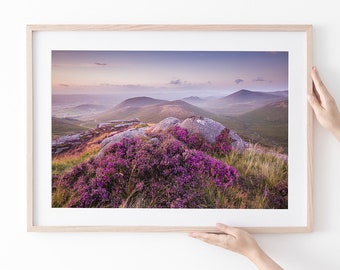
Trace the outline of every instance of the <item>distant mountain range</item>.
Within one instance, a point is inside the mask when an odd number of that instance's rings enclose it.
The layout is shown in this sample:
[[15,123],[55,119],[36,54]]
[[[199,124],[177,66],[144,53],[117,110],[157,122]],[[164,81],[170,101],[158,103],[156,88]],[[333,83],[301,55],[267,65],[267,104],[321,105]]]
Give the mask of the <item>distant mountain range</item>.
[[70,106],[65,108],[55,109],[54,110],[53,115],[54,117],[63,118],[77,118],[81,119],[82,116],[86,115],[87,117],[91,115],[94,115],[107,110],[109,107],[104,105],[94,104],[80,104],[82,105]]
[[192,116],[217,117],[212,113],[204,110],[198,107],[188,103],[182,100],[168,101],[163,100],[159,100],[146,97],[138,97],[126,100],[116,106],[110,110],[96,116],[96,121],[106,121],[114,119],[126,120],[128,119],[137,118],[143,122],[147,122],[156,123],[170,116],[178,118],[182,120]]
[[264,102],[267,101],[271,101],[277,99],[282,96],[277,94],[278,95],[272,94],[276,92],[273,92],[269,93],[252,91],[243,89],[234,93],[222,98],[221,98],[216,101],[231,103],[246,103],[258,101]]
[[242,89],[236,92],[225,97],[210,101],[204,104],[204,108],[218,114],[229,115],[238,115],[246,113],[254,110],[271,103],[288,99],[288,91],[270,92],[271,93],[263,92],[259,92]]
[[145,123],[156,123],[170,116],[183,120],[193,116],[206,117],[214,120],[235,131],[244,138],[270,146],[282,146],[286,148],[288,144],[288,91],[266,92],[259,92],[243,89],[224,97],[215,99],[209,98],[202,98],[195,96],[188,97],[181,100],[168,101],[144,96],[129,98],[109,109],[92,104],[84,104],[70,108],[74,112],[89,112],[88,117],[78,118],[81,122],[73,122],[69,120],[53,118],[53,129],[59,132],[69,130],[83,129],[87,127],[95,126],[98,123],[113,120],[127,120],[136,118]]
[[114,109],[117,109],[129,107],[143,107],[151,105],[160,104],[158,103],[167,102],[164,100],[155,99],[148,97],[143,96],[141,97],[136,97],[127,99],[117,105]]
[[156,99],[144,96],[127,99],[105,112],[96,116],[97,120],[123,119],[138,118],[142,121],[157,121],[163,117],[173,116],[182,119],[192,116],[196,116],[199,115],[209,117],[218,118],[222,116],[229,116],[240,115],[257,109],[271,103],[288,100],[288,91],[268,92],[258,92],[243,89],[227,96],[213,100],[211,98],[205,99],[196,96],[192,96],[179,100],[171,101]]

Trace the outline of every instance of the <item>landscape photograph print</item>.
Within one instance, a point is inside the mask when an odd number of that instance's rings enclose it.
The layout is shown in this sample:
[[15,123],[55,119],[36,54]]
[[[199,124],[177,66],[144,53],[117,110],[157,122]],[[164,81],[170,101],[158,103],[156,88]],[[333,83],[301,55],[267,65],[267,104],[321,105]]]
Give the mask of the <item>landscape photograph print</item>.
[[51,195],[53,208],[162,208],[227,209],[288,209],[288,119],[289,55],[287,51],[121,51],[110,51],[52,50],[51,55],[52,101],[51,124],[52,137],[51,141],[52,177]]

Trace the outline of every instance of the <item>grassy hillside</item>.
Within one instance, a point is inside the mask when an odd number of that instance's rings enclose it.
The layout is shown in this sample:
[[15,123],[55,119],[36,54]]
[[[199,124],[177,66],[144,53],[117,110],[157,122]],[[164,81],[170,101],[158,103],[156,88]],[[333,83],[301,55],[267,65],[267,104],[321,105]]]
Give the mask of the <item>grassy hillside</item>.
[[288,150],[288,101],[283,101],[270,104],[248,113],[239,116],[224,118],[224,124],[233,129],[241,136],[255,142],[257,142],[269,147],[283,147],[286,153]]
[[52,117],[52,136],[60,136],[74,133],[81,132],[87,130],[88,130],[88,128],[81,126],[82,122],[78,120],[69,118],[60,118]]
[[245,90],[244,89],[239,91],[225,97],[205,103],[204,106],[211,111],[218,114],[231,116],[232,115],[238,115],[246,113],[255,110],[264,106],[268,104],[286,99],[286,97],[281,96],[267,93],[263,92],[260,92]]
[[183,129],[177,128],[157,135],[157,140],[137,137],[123,140],[111,146],[102,156],[98,157],[99,145],[96,141],[100,138],[94,138],[80,151],[72,151],[53,158],[52,163],[53,182],[52,191],[52,207],[113,208],[209,208],[288,209],[288,187],[287,162],[274,153],[271,149],[252,147],[243,152],[234,151],[229,147],[230,139],[228,135],[229,131],[225,130],[224,136],[220,137],[215,144],[206,143],[198,134],[190,134]]
[[97,116],[97,121],[120,120],[126,120],[136,118],[143,122],[153,123],[157,123],[162,120],[170,116],[178,118],[182,120],[186,118],[194,116],[198,116],[207,117],[218,121],[218,117],[212,113],[206,111],[196,106],[190,104],[186,102],[179,100],[174,101],[167,101],[151,105],[143,105],[139,103],[135,102],[133,104],[124,102],[120,104],[111,110]]

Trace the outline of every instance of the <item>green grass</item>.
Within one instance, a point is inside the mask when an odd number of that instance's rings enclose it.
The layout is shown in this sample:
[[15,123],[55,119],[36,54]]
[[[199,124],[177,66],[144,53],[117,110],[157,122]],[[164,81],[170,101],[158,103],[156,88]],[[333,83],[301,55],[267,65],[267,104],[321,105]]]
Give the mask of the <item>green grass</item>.
[[266,152],[263,147],[254,146],[254,148],[248,149],[242,153],[234,151],[230,153],[230,155],[226,156],[223,160],[228,164],[235,167],[240,173],[240,177],[245,178],[250,178],[254,176],[261,176],[266,182],[272,186],[276,184],[281,179],[287,178],[288,167],[286,162],[275,154],[277,152]]
[[[259,209],[274,208],[273,199],[277,196],[281,196],[278,190],[281,184],[287,185],[288,181],[288,163],[279,156],[279,150],[276,151],[259,146],[255,146],[242,152],[232,151],[226,156],[219,158],[220,160],[237,169],[239,176],[239,182],[233,186],[229,187],[222,191],[214,186],[208,186],[204,192],[204,202],[201,208],[218,208],[241,209]],[[75,155],[66,155],[54,159],[52,163],[52,172],[55,177],[60,177],[71,169],[94,156],[98,153],[99,148],[96,146],[84,150],[81,154]],[[152,206],[152,201],[159,198],[149,198],[133,189],[132,188],[121,207],[134,208],[139,207],[143,208]],[[64,203],[71,199],[72,196],[77,196],[76,194],[72,194],[67,190],[56,187],[52,195],[53,207],[65,207]]]
[[61,136],[76,133],[82,132],[88,130],[88,129],[89,128],[85,127],[79,125],[83,122],[73,119],[63,119],[52,117],[52,136]]
[[60,175],[71,170],[73,167],[78,165],[88,160],[99,152],[99,148],[93,148],[78,155],[64,156],[52,159],[52,175]]
[[272,151],[267,151],[262,147],[254,146],[256,147],[248,149],[242,153],[234,151],[221,160],[234,167],[238,170],[241,184],[240,184],[243,188],[242,192],[239,188],[232,187],[232,191],[229,191],[229,196],[232,196],[234,202],[242,198],[239,208],[242,204],[246,208],[270,208],[270,201],[266,191],[271,191],[275,192],[277,188],[280,184],[288,182],[288,163]]
[[229,116],[225,116],[221,122],[227,127],[233,130],[245,140],[257,143],[270,148],[273,147],[282,147],[287,154],[288,150],[288,106],[283,102],[282,106],[278,103],[271,104],[242,115]]

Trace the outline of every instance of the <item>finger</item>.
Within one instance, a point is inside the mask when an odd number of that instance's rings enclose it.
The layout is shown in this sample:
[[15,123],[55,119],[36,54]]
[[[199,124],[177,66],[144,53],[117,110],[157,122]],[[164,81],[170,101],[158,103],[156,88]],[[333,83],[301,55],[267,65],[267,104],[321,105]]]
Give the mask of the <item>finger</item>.
[[319,97],[321,102],[323,103],[327,99],[331,97],[331,96],[326,87],[322,81],[316,68],[317,67],[313,67],[312,69],[311,76],[313,81],[314,87],[315,85],[314,90],[318,93],[316,93]]
[[212,245],[218,246],[232,251],[235,251],[234,242],[235,244],[235,237],[231,235],[223,234],[202,233],[197,232],[199,233],[194,233],[188,234],[191,236],[197,239]]
[[240,230],[234,227],[231,227],[221,223],[217,223],[216,226],[218,229],[226,234],[231,235],[235,237],[236,237],[237,233],[238,234],[239,231]]
[[307,93],[311,95],[312,95],[317,99],[319,103],[321,103],[320,96],[318,92],[314,83],[313,84],[312,89],[312,93]]
[[319,100],[312,94],[309,94],[308,97],[308,101],[311,106],[315,112],[316,111],[322,109],[322,107]]
[[223,243],[224,243],[221,238],[222,238],[222,236],[217,234],[208,233],[204,233],[194,232],[189,234],[192,237],[200,240],[206,242],[206,243],[215,245],[223,247]]

